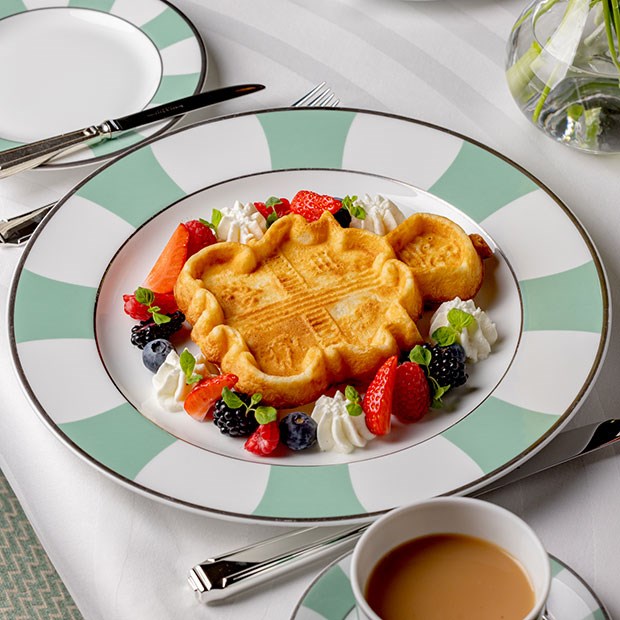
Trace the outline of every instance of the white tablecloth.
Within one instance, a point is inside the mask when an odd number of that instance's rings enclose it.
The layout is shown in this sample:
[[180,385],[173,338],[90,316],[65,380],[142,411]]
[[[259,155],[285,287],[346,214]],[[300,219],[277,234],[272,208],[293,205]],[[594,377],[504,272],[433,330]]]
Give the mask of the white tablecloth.
[[[391,112],[428,121],[468,135],[500,151],[536,176],[569,205],[599,248],[615,298],[620,270],[619,158],[585,155],[554,143],[529,124],[512,102],[503,76],[505,42],[512,24],[524,6],[524,0],[443,0],[425,3],[379,0],[175,0],[204,36],[210,60],[207,87],[250,81],[268,85],[259,98],[236,100],[189,120],[257,107],[286,105],[323,79],[337,91],[344,105]],[[14,374],[8,350],[6,329],[2,329],[0,344],[0,463],[51,558],[86,620],[197,618],[287,618],[320,566],[305,568],[252,594],[219,606],[199,606],[185,581],[188,568],[207,557],[280,532],[276,526],[238,524],[191,513],[144,497],[118,485],[80,459],[57,440],[29,405]],[[528,479],[487,497],[519,514],[533,526],[550,552],[569,564],[592,585],[615,619],[620,617],[620,538],[617,525],[620,512],[620,462],[613,448]],[[7,218],[57,198],[91,169],[67,171],[33,171],[0,182],[0,217]],[[616,416],[620,339],[614,333],[597,382],[570,426]],[[0,301],[5,309],[10,280],[21,250],[5,248],[0,249]]]

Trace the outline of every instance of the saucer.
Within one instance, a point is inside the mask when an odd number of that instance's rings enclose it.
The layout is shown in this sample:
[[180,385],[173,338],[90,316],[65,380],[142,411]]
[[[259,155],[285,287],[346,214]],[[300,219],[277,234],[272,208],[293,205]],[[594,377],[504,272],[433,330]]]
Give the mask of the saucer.
[[[290,620],[357,620],[354,597],[350,583],[351,552],[335,561],[319,574],[303,595],[292,615]],[[595,594],[582,578],[569,567],[553,556],[550,555],[552,580],[547,607],[552,617],[561,620],[612,620]]]

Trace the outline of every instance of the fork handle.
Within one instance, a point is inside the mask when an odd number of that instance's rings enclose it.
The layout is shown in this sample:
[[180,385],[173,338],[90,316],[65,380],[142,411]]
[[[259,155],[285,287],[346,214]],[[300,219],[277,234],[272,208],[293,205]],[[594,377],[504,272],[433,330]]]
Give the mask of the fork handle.
[[0,220],[0,245],[19,245],[26,242],[34,232],[39,224],[56,203],[50,203],[50,204],[40,207],[21,215],[9,219],[5,221]]

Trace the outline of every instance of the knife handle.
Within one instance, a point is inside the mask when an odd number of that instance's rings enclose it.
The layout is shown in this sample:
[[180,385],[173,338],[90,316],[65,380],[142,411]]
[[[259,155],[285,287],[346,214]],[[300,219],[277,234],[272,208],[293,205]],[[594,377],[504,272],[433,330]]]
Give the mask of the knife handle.
[[110,137],[113,128],[105,121],[100,125],[95,125],[79,130],[63,134],[6,150],[0,153],[0,178],[4,178],[22,171],[33,168],[55,157],[69,153],[86,146],[94,144]]

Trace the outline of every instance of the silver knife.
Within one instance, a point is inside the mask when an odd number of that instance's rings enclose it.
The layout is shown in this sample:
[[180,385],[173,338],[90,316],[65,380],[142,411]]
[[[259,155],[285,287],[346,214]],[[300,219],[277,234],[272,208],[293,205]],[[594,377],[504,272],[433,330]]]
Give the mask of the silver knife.
[[256,92],[266,88],[260,84],[246,84],[226,87],[193,95],[118,118],[104,121],[99,124],[6,150],[0,153],[0,179],[25,170],[33,168],[55,157],[60,156],[114,137],[122,132],[183,114],[224,101]]
[[[370,523],[325,527],[319,526],[288,531],[284,534],[216,557],[210,558],[192,568],[187,579],[200,602],[209,603],[237,594],[283,573],[290,573],[292,569],[313,560],[330,555],[337,551],[342,553],[352,547]],[[611,419],[562,432],[547,446],[519,467],[489,485],[476,491],[473,495],[481,495],[516,481],[610,445],[620,440],[620,419]]]

